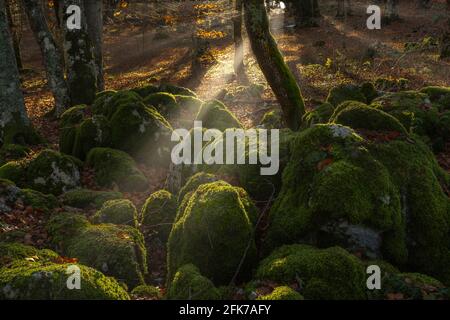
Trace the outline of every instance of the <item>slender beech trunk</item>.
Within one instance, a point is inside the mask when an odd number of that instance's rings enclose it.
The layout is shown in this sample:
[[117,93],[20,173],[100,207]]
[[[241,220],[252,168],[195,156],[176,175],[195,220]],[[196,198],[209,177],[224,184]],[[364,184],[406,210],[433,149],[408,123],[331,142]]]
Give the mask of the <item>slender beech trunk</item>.
[[[90,104],[94,101],[97,90],[97,86],[96,71],[93,53],[93,49],[88,35],[86,19],[84,14],[85,10],[83,4],[83,0],[62,0],[61,4],[62,16],[61,20],[63,36],[63,43],[66,59],[67,79],[70,95],[71,105],[86,104]],[[71,14],[68,14],[67,10],[71,5],[75,5],[81,8],[81,29],[73,28],[69,28],[67,22]]]
[[304,102],[299,87],[292,73],[287,66],[274,38],[270,32],[269,27],[269,20],[264,5],[264,0],[246,0],[244,3],[244,11],[246,27],[251,44],[252,50],[265,77],[271,87],[281,106],[286,124],[293,130],[299,130],[302,117],[305,111]]
[[21,70],[23,69],[22,58],[21,59],[20,38],[18,28],[14,23],[13,15],[14,13],[12,5],[12,0],[6,0],[5,3],[8,22],[12,38],[16,61],[18,69]]
[[447,19],[443,34],[442,35],[440,43],[440,58],[442,59],[446,58],[450,58],[450,4],[450,0],[446,3],[449,5],[447,8]]
[[6,13],[5,0],[0,0],[0,146],[9,143],[16,143],[23,144],[36,142],[36,136],[31,128],[31,124],[26,112],[24,100],[20,85],[19,74],[13,47],[13,44]]
[[58,47],[48,26],[40,0],[22,0],[25,10],[27,14],[29,23],[36,39],[40,47],[44,62],[46,71],[48,84],[54,97],[56,115],[59,116],[70,106],[70,100],[68,88],[64,75],[64,63],[62,55]]
[[394,21],[399,19],[399,15],[398,8],[399,0],[387,0],[386,3],[386,17],[388,21]]
[[233,18],[234,40],[235,51],[234,62],[234,71],[238,78],[241,78],[245,76],[244,57],[244,50],[242,34],[243,14],[242,10],[243,6],[242,0],[235,0],[235,15]]
[[85,12],[87,22],[88,32],[91,42],[93,46],[93,51],[96,70],[97,83],[97,87],[99,91],[103,91],[105,87],[104,81],[103,62],[103,0],[84,0]]

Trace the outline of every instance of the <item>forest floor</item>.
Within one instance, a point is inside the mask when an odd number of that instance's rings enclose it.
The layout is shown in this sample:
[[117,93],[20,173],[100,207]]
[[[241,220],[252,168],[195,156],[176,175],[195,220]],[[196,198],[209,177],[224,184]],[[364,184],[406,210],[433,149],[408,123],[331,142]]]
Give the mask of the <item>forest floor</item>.
[[[382,25],[382,30],[367,30],[366,25],[366,1],[353,1],[353,14],[341,20],[335,17],[336,7],[324,7],[319,27],[300,29],[291,28],[292,21],[279,11],[274,11],[271,16],[272,31],[276,38],[289,66],[296,76],[308,107],[315,105],[316,101],[324,101],[330,88],[343,83],[359,83],[380,78],[409,79],[409,89],[418,89],[427,85],[450,85],[450,61],[439,60],[437,46],[433,45],[433,39],[438,39],[444,20],[444,0],[427,10],[419,10],[415,3],[403,1],[400,8],[401,20],[387,25]],[[168,82],[188,87],[194,91],[204,100],[223,97],[225,91],[233,93],[242,85],[236,78],[233,71],[234,48],[232,38],[232,21],[224,25],[226,37],[211,42],[214,61],[201,77],[191,78],[191,68],[192,26],[183,24],[156,31],[126,22],[106,25],[104,42],[105,58],[106,88],[116,90],[130,88],[149,83]],[[36,128],[51,144],[53,148],[58,149],[58,122],[45,116],[53,108],[53,99],[46,85],[45,75],[39,50],[30,32],[25,32],[22,41],[22,51],[25,68],[22,76],[27,110]],[[266,111],[279,107],[251,52],[249,42],[245,40],[244,45],[246,72],[251,83],[263,84],[266,88],[261,98],[234,100],[227,105],[248,128],[258,124]],[[140,208],[148,195],[164,186],[166,172],[141,166],[151,183],[151,188],[143,193],[125,195]],[[164,273],[165,252],[160,252],[161,259],[153,259],[151,268],[153,279],[161,278]],[[442,166],[450,171],[450,147],[438,157]],[[83,186],[97,190],[87,169],[83,174]],[[418,43],[415,50],[404,50],[407,43]]]

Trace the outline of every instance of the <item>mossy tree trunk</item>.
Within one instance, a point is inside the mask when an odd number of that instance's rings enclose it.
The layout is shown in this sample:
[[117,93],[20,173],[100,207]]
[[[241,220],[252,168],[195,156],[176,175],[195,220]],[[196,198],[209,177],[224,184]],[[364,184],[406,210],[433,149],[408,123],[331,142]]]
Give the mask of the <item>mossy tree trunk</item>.
[[96,70],[97,84],[97,88],[99,91],[103,91],[105,87],[104,81],[103,62],[103,0],[84,0],[84,4],[86,12],[86,16],[88,31],[89,36],[93,46],[94,59],[95,63]]
[[295,10],[296,23],[298,27],[306,27],[317,26],[317,20],[320,16],[320,12],[318,4],[318,0],[294,0],[293,2],[294,12]]
[[9,143],[16,143],[23,144],[36,142],[36,136],[31,128],[31,124],[26,112],[24,98],[21,89],[18,69],[15,56],[11,34],[9,28],[8,20],[6,11],[5,0],[0,0],[0,146]]
[[305,111],[303,99],[300,90],[292,73],[287,66],[274,38],[270,32],[269,27],[269,21],[264,4],[264,0],[246,0],[244,3],[244,11],[246,28],[248,33],[252,49],[260,67],[281,106],[286,124],[293,130],[299,130],[302,117]]
[[56,115],[59,116],[70,106],[70,100],[68,88],[64,75],[64,63],[62,55],[48,26],[42,6],[41,1],[37,0],[22,0],[28,19],[30,26],[39,45],[43,58],[46,70],[48,84],[54,97]]
[[244,55],[244,48],[242,34],[243,14],[242,10],[243,6],[243,0],[235,0],[235,16],[233,17],[234,43],[235,48],[234,63],[234,71],[239,79],[245,79]]
[[13,5],[12,0],[6,0],[5,3],[7,16],[12,38],[16,61],[18,69],[20,70],[24,69],[23,68],[20,45],[20,36],[17,25],[15,25],[13,17],[14,12],[13,9]]
[[[66,58],[67,80],[69,88],[71,103],[72,105],[87,104],[91,104],[95,98],[97,87],[96,71],[93,50],[87,28],[86,18],[84,13],[85,9],[83,5],[83,0],[63,0],[61,4],[62,6],[62,19],[61,19],[63,34],[63,44]],[[70,5],[75,5],[81,8],[81,29],[69,28],[67,22],[71,15],[66,12]]]

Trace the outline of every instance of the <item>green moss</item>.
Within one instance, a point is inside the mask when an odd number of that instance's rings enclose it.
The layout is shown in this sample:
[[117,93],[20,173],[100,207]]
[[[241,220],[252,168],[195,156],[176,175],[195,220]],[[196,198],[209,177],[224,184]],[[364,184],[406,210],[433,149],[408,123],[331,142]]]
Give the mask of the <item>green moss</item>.
[[52,239],[53,243],[58,244],[65,256],[78,258],[80,263],[84,264],[97,269],[108,275],[114,276],[117,280],[125,282],[128,285],[133,286],[144,283],[144,276],[147,272],[146,251],[142,234],[136,229],[131,226],[107,224],[91,225],[84,216],[66,213],[54,215],[47,224],[48,232]]
[[167,299],[174,300],[216,300],[220,299],[220,293],[210,280],[200,274],[198,268],[191,264],[186,264],[177,270],[169,286],[167,294]]
[[355,85],[348,84],[344,84],[336,87],[330,90],[329,94],[326,101],[334,106],[337,106],[343,102],[348,101],[357,101],[367,103],[367,98],[361,90],[361,88]]
[[65,127],[60,129],[59,144],[59,148],[60,152],[67,154],[73,154],[75,142],[78,130],[77,126],[72,126],[70,127]]
[[383,78],[378,78],[375,82],[375,86],[378,90],[383,91],[392,91],[394,92],[407,90],[408,84],[409,86],[409,82],[407,79],[399,78],[401,79]]
[[95,173],[95,179],[98,184],[102,186],[109,187],[114,184],[118,185],[121,191],[142,191],[148,188],[148,181],[142,172],[138,169],[134,160],[126,153],[122,151],[106,148],[93,148],[88,154],[86,164],[94,169]]
[[303,125],[305,128],[310,127],[316,124],[323,123],[328,123],[328,122],[334,111],[334,107],[331,103],[325,102],[316,107],[312,110],[306,113],[305,114],[303,118]]
[[283,115],[281,111],[279,110],[273,110],[264,114],[263,118],[260,123],[260,125],[267,129],[280,129],[285,127],[284,122]]
[[103,274],[91,268],[79,264],[76,266],[80,269],[81,283],[81,290],[71,290],[67,288],[67,282],[68,276],[66,272],[69,265],[65,264],[43,263],[26,262],[11,268],[4,268],[0,270],[0,299],[51,300],[63,300],[67,299],[74,300],[84,299],[91,300],[95,299],[104,300],[127,300],[129,297],[125,290],[112,278],[105,277]]
[[240,278],[247,278],[256,259],[256,252],[254,240],[254,228],[252,224],[251,211],[256,212],[246,207],[241,199],[242,191],[225,183],[219,181],[202,185],[193,193],[180,217],[173,226],[168,243],[168,277],[169,281],[173,278],[177,269],[183,265],[189,263],[195,264],[205,276],[212,279],[217,284],[229,284],[242,260],[243,262],[240,268]]
[[96,97],[91,107],[93,113],[96,114],[104,114],[105,111],[106,113],[105,106],[109,103],[112,98],[117,92],[118,91],[110,90],[106,90],[96,94]]
[[40,152],[31,158],[20,162],[9,162],[0,168],[0,178],[4,178],[15,182],[19,186],[34,189],[38,191],[58,195],[66,191],[74,188],[78,186],[80,182],[80,174],[77,163],[70,157],[52,150],[47,149]]
[[147,285],[140,285],[136,287],[131,291],[132,296],[133,295],[134,295],[142,297],[157,299],[161,299],[162,295],[159,288],[153,286]]
[[68,109],[61,115],[59,125],[60,123],[60,128],[65,128],[74,126],[80,124],[83,120],[87,111],[88,107],[85,105],[78,105]]
[[365,299],[365,275],[363,265],[357,258],[341,248],[337,247],[333,247],[321,250],[305,245],[292,245],[288,246],[283,246],[277,249],[269,256],[262,261],[256,272],[256,279],[270,280],[287,284],[301,280],[303,287],[300,293],[307,299],[343,300],[350,299]]
[[134,226],[138,227],[139,224],[136,207],[134,205],[130,200],[124,199],[118,199],[114,200],[110,200],[105,202],[99,211],[97,211],[92,220],[98,223],[104,223],[121,224]]
[[438,104],[439,109],[440,111],[449,110],[450,108],[450,87],[444,87],[431,86],[423,88],[419,92],[427,94],[432,102]]
[[162,92],[151,94],[144,99],[144,103],[148,106],[152,106],[163,116],[168,119],[169,119],[179,114],[180,108],[174,95],[168,93]]
[[145,107],[143,103],[120,106],[111,118],[112,138],[112,147],[128,152],[136,158],[150,165],[166,165],[170,159],[172,129],[169,123],[154,109]]
[[110,120],[111,118],[116,112],[120,107],[128,107],[132,108],[134,106],[142,103],[143,99],[136,93],[132,91],[127,90],[123,90],[115,93],[109,93],[99,100],[98,104],[94,104],[92,108],[93,113],[98,115],[102,115],[106,117]]
[[281,287],[276,287],[272,292],[272,293],[262,296],[258,297],[257,300],[304,300],[303,296],[296,291],[291,288],[287,286],[279,286]]
[[143,98],[143,99],[152,94],[160,92],[158,86],[150,85],[145,85],[147,86],[137,87],[130,90],[136,93]]
[[3,145],[0,149],[0,166],[9,161],[13,160],[17,160],[26,157],[31,150],[28,147],[16,144],[6,144],[8,145]]
[[105,116],[99,115],[94,115],[93,117],[87,119],[82,122],[77,130],[72,153],[77,158],[84,160],[88,152],[92,149],[96,147],[107,147],[111,145],[111,129],[107,120]]
[[202,172],[199,172],[194,175],[190,177],[186,183],[180,190],[178,196],[178,203],[181,203],[186,194],[190,192],[195,191],[200,185],[213,182],[219,180],[215,175]]
[[85,208],[92,207],[98,209],[103,205],[103,203],[109,200],[119,199],[123,199],[123,194],[119,192],[98,191],[85,189],[77,189],[64,193],[62,196],[62,200],[64,204],[72,207],[81,208]]
[[159,92],[166,92],[175,95],[180,95],[196,97],[198,96],[191,90],[190,89],[179,86],[177,86],[169,84],[162,83],[159,87]]
[[42,143],[43,139],[39,136],[30,123],[25,124],[22,114],[18,113],[5,113],[5,119],[0,119],[3,122],[0,128],[0,146],[11,144],[28,145],[32,145]]
[[46,213],[50,213],[52,209],[56,208],[58,205],[58,200],[54,195],[50,194],[47,195],[37,191],[30,189],[23,189],[21,193],[21,197],[25,205],[33,207],[33,209],[40,209]]
[[373,100],[379,96],[378,92],[375,88],[374,84],[370,82],[364,82],[360,87],[361,92],[363,93],[366,98],[367,102],[367,103],[371,103]]
[[177,95],[174,96],[178,104],[182,110],[186,110],[191,113],[196,115],[198,112],[200,108],[203,103],[203,101],[193,96]]
[[50,250],[45,249],[43,250],[39,250],[31,246],[26,245],[19,243],[10,243],[0,242],[0,268],[11,266],[15,262],[20,261],[18,262],[33,261],[46,262],[58,257],[58,254]]
[[343,109],[338,113],[333,115],[330,121],[336,123],[356,129],[362,129],[378,131],[392,131],[407,135],[408,133],[401,123],[394,117],[381,110],[369,107],[363,104],[354,103]]
[[177,211],[177,202],[175,197],[169,192],[165,190],[160,190],[150,195],[142,208],[141,216],[142,218],[142,225],[145,227],[157,232],[159,238],[164,242],[166,242],[169,236]]
[[217,100],[211,100],[203,103],[196,118],[197,121],[202,121],[202,127],[210,129],[217,129],[221,131],[230,128],[242,128],[242,125],[239,121],[227,108],[224,104]]

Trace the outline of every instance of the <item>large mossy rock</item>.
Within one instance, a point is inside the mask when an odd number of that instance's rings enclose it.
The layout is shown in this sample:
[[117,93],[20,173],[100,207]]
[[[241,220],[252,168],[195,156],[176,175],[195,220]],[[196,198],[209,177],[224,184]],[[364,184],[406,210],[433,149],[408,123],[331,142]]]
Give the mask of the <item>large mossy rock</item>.
[[109,223],[121,225],[128,225],[132,226],[139,227],[140,224],[136,208],[130,200],[126,199],[116,199],[107,201],[103,204],[101,208],[93,217],[93,221],[97,223]]
[[8,244],[4,243],[0,243],[0,251],[1,255],[0,264],[0,299],[21,299],[32,300],[36,299],[43,300],[53,299],[58,300],[64,299],[111,300],[125,300],[129,299],[127,292],[123,289],[115,279],[105,276],[96,270],[80,264],[76,264],[80,271],[81,283],[81,289],[70,290],[67,286],[67,281],[70,274],[67,273],[67,268],[72,264],[52,262],[60,258],[57,254],[50,250],[39,250],[32,247],[16,243]]
[[277,287],[269,294],[258,297],[257,300],[304,300],[303,296],[296,291],[291,288],[287,286],[281,286]]
[[278,248],[270,255],[261,262],[256,272],[257,279],[274,281],[283,284],[289,284],[301,281],[302,284],[300,293],[307,299],[320,300],[356,300],[365,299],[366,279],[364,266],[357,258],[341,248],[335,247],[320,250],[306,245],[290,245]]
[[31,188],[38,191],[57,195],[80,186],[80,178],[79,163],[71,157],[49,149],[45,149],[31,158],[20,161],[10,162],[0,167],[0,178],[11,180],[21,187],[26,188]]
[[423,93],[427,94],[430,99],[432,103],[437,105],[440,111],[443,111],[450,110],[450,87],[429,86],[421,89],[420,92]]
[[282,189],[270,212],[270,225],[265,243],[267,248],[272,249],[284,244],[306,242],[323,247],[338,245],[371,258],[384,258],[396,265],[405,266],[424,273],[433,275],[445,282],[450,281],[450,274],[444,266],[449,264],[450,255],[448,238],[450,225],[449,200],[441,184],[446,188],[448,184],[448,175],[440,168],[431,152],[420,140],[401,136],[381,142],[364,139],[348,127],[334,124],[316,126],[299,133],[291,145],[291,159],[283,173]]
[[142,234],[136,229],[132,227],[123,225],[104,224],[94,225],[90,224],[84,216],[78,215],[71,213],[60,213],[52,217],[47,225],[47,229],[51,238],[53,243],[59,247],[64,255],[79,259],[79,262],[86,265],[102,271],[106,275],[114,276],[119,281],[121,281],[132,287],[144,283],[144,276],[147,272],[146,251]]
[[91,207],[96,209],[100,209],[104,202],[111,200],[120,199],[124,197],[122,193],[113,191],[100,191],[84,189],[76,189],[65,193],[61,196],[62,202],[66,205],[73,207],[82,209]]
[[183,210],[174,225],[170,234],[168,245],[168,281],[172,280],[177,269],[183,265],[191,263],[197,266],[202,274],[209,278],[216,284],[229,284],[238,269],[240,270],[240,278],[248,277],[255,262],[256,256],[256,249],[254,239],[254,228],[256,209],[242,189],[236,188],[221,181],[200,185],[186,202]]
[[151,94],[144,99],[144,103],[148,106],[155,108],[159,113],[167,119],[170,119],[177,116],[180,112],[180,108],[174,95],[164,92],[157,93]]
[[167,241],[175,219],[177,210],[177,201],[176,197],[166,190],[159,190],[150,195],[145,202],[141,212],[142,224],[143,227],[157,233],[159,239],[165,243]]
[[211,100],[203,103],[196,117],[196,121],[202,121],[202,127],[210,129],[215,129],[223,131],[229,128],[242,128],[242,125],[239,121],[228,109],[223,103],[217,100]]
[[358,101],[363,103],[367,103],[376,93],[375,89],[369,85],[359,86],[351,84],[343,84],[331,89],[328,96],[326,101],[336,107],[340,104],[346,101]]
[[86,164],[94,169],[96,182],[101,186],[110,187],[114,184],[118,186],[120,190],[129,192],[136,191],[142,191],[147,189],[148,183],[147,179],[137,166],[133,158],[123,151],[106,148],[94,148],[89,153],[86,160]]
[[216,300],[220,299],[220,292],[209,279],[201,275],[197,267],[191,264],[186,264],[178,269],[174,276],[174,277],[169,286],[167,294],[167,299],[172,300]]

